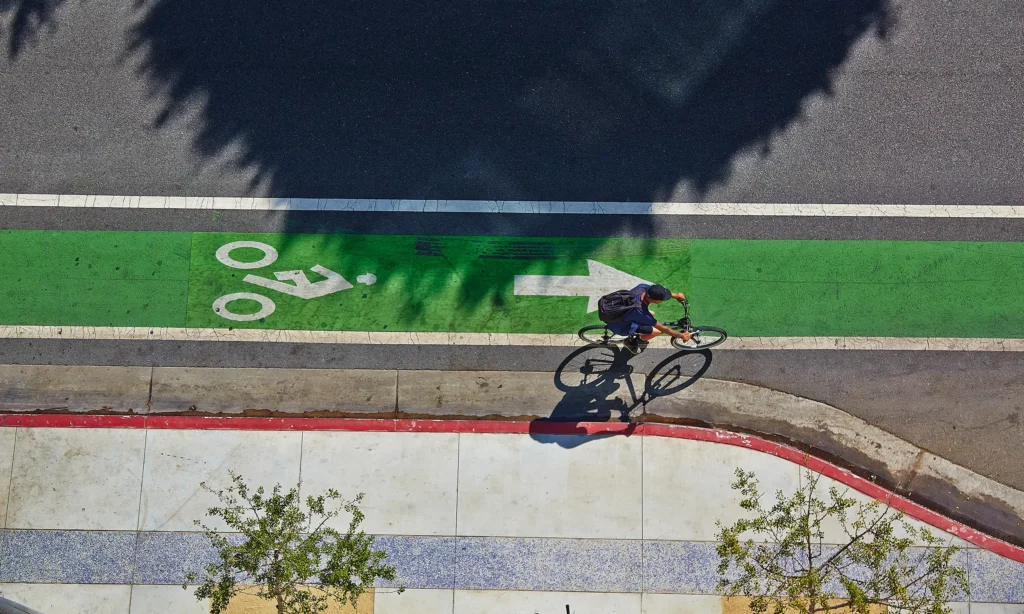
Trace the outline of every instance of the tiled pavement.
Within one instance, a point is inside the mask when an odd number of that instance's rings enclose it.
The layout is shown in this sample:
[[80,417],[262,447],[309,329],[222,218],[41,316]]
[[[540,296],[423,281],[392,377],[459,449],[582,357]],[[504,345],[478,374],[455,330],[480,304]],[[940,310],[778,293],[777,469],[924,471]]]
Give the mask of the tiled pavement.
[[[552,612],[655,614],[730,611],[714,593],[716,559],[712,542],[716,520],[729,521],[740,513],[729,484],[736,466],[756,471],[766,491],[796,488],[801,478],[797,464],[750,449],[708,442],[648,436],[615,437],[427,432],[267,431],[0,427],[0,512],[6,519],[0,538],[0,592],[44,612],[129,613],[203,612],[203,606],[181,587],[185,571],[200,569],[211,551],[192,523],[212,502],[198,482],[223,483],[229,469],[243,474],[248,481],[269,486],[301,480],[310,493],[333,487],[350,496],[365,491],[366,531],[376,534],[408,590],[400,596],[384,585],[360,602],[359,612],[422,614]],[[958,604],[958,611],[979,614],[1024,613],[1024,565],[972,546],[963,556],[969,570],[973,603]]]

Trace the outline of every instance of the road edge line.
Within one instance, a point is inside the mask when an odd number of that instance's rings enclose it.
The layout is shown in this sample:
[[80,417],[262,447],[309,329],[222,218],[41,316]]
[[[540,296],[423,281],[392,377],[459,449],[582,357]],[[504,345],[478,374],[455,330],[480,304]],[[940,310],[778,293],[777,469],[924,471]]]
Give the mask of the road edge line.
[[931,205],[883,204],[642,202],[456,200],[404,199],[286,198],[246,197],[38,194],[0,193],[0,206],[18,207],[101,208],[278,211],[409,213],[524,214],[617,215],[728,216],[927,218],[1024,218],[1024,206],[1004,205]]
[[[369,345],[513,346],[554,347],[582,347],[588,345],[573,334],[426,332],[298,330],[226,328],[105,327],[49,325],[0,325],[0,339],[147,341],[278,343]],[[945,351],[984,352],[1024,352],[1024,338],[991,338],[820,336],[786,337],[731,337],[714,351],[738,351],[825,350],[852,351]],[[650,348],[673,349],[666,336],[652,341]]]

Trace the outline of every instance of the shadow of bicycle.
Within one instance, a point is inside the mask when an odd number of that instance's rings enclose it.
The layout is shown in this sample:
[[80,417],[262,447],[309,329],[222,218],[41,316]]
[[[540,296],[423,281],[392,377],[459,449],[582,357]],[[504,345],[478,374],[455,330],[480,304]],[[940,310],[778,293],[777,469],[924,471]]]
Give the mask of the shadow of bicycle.
[[[659,362],[645,375],[637,371],[629,361],[639,358],[620,346],[589,345],[573,351],[561,363],[554,373],[554,385],[565,394],[548,416],[531,421],[530,435],[539,443],[553,443],[570,449],[586,442],[618,435],[630,435],[642,416],[645,403],[654,398],[678,393],[691,385],[706,373],[712,362],[711,351],[680,351]],[[591,435],[583,425],[573,428],[572,423],[597,422],[608,422],[612,419],[630,425],[621,431]],[[558,434],[551,434],[551,423],[559,423]]]
[[713,356],[711,350],[706,349],[701,351],[680,351],[670,356],[651,369],[645,381],[645,394],[650,398],[675,394],[689,387],[706,374],[712,363]]

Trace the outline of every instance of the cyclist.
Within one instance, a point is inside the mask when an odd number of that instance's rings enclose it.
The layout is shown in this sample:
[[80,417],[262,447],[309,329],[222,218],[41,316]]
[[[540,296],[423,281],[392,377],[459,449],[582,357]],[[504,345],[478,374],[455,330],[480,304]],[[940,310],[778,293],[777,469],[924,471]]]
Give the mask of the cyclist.
[[636,297],[634,305],[619,321],[607,324],[608,328],[616,334],[628,337],[623,345],[634,355],[640,353],[650,340],[663,333],[689,341],[691,335],[687,332],[674,330],[657,321],[649,306],[673,298],[681,303],[686,299],[683,293],[671,293],[666,287],[656,284],[640,284],[629,291]]

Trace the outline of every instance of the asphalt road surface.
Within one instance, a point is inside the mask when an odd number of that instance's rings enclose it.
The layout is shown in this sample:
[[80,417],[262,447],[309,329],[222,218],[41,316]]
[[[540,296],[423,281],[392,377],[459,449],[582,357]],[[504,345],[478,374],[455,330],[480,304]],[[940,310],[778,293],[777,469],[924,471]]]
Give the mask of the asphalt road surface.
[[614,2],[598,7],[582,0],[538,4],[453,2],[323,2],[296,9],[282,5],[190,0],[115,1],[5,0],[0,3],[0,192],[40,193],[614,201],[691,200],[802,203],[1018,204],[1024,185],[1024,5],[1014,0],[959,2],[927,0],[751,0]]

